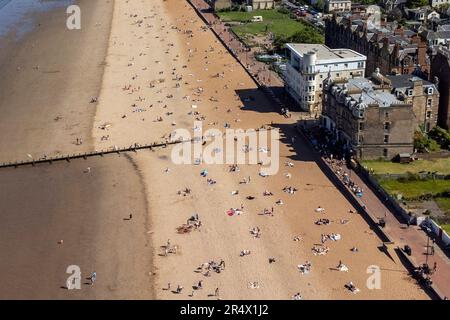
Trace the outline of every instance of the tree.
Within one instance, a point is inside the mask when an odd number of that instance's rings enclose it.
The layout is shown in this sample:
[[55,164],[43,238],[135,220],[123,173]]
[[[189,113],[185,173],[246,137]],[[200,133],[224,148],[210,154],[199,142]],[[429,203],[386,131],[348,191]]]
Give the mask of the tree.
[[324,9],[324,0],[317,0],[316,4],[315,5],[316,8],[320,10],[318,11],[323,11]]
[[415,8],[425,6],[427,6],[429,2],[428,0],[407,0],[407,5],[405,5],[409,8]]
[[388,13],[387,15],[388,21],[398,21],[402,19],[402,13],[400,9],[399,8],[395,8],[389,12]]

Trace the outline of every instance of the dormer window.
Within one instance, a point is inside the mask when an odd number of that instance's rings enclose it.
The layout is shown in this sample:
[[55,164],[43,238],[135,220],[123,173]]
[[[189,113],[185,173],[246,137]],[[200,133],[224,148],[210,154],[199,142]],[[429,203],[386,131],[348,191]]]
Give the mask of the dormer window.
[[414,95],[413,94],[413,89],[408,89],[407,91],[407,95],[410,96]]
[[433,87],[432,89],[431,87],[427,89],[427,92],[429,95],[433,94]]

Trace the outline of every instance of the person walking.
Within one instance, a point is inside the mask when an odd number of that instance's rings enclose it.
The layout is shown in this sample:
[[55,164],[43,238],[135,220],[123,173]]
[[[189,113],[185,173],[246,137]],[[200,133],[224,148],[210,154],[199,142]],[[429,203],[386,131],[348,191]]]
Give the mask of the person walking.
[[92,273],[89,278],[90,281],[90,285],[93,285],[96,279],[96,273],[95,271],[93,272]]

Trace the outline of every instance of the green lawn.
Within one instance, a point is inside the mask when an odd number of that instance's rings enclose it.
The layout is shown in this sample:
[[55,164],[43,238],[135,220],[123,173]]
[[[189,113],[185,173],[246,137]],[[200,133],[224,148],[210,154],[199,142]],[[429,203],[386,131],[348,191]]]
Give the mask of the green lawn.
[[[242,22],[242,25],[233,26],[232,30],[241,38],[248,34],[255,35],[265,35],[269,32],[272,32],[276,37],[289,38],[300,32],[306,32],[311,35],[316,35],[323,43],[323,37],[318,31],[311,27],[300,22],[290,18],[288,14],[281,13],[276,10],[256,10],[252,12],[217,12],[222,21],[229,22]],[[250,22],[253,16],[263,16],[263,22]]]
[[441,210],[445,212],[449,215],[450,215],[450,198],[438,197],[434,199],[438,205]]
[[255,16],[262,16],[264,21],[262,23],[266,22],[270,20],[276,20],[289,18],[289,15],[281,13],[276,10],[256,10],[252,12],[229,11],[231,12],[219,12],[217,13],[221,20],[225,22],[235,21],[244,22],[249,21]]
[[446,231],[448,235],[449,234],[450,236],[450,224],[442,224],[444,225],[440,225],[442,229]]
[[417,173],[423,171],[437,172],[444,174],[450,174],[450,158],[440,158],[442,159],[430,160],[420,160],[412,162],[408,164],[404,164],[389,162],[391,161],[373,160],[361,161],[361,165],[368,169],[373,169],[375,174],[403,174],[408,172],[413,173]]
[[384,189],[388,192],[393,195],[401,194],[405,200],[411,199],[415,199],[420,196],[428,194],[435,195],[439,194],[443,192],[450,191],[450,180],[425,180],[411,181],[401,182],[397,180],[389,179],[381,179],[379,182]]

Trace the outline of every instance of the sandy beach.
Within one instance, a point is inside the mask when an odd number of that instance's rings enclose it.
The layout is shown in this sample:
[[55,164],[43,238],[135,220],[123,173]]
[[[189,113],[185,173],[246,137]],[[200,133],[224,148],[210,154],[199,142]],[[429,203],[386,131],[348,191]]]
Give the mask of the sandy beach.
[[[86,25],[71,43],[63,29],[52,38],[46,37],[45,24],[16,48],[11,48],[13,63],[0,64],[10,80],[2,80],[0,107],[4,115],[0,121],[0,161],[24,159],[28,153],[35,157],[127,146],[165,140],[176,129],[194,130],[194,120],[202,120],[204,129],[215,128],[223,132],[226,127],[247,129],[270,125],[280,130],[280,169],[276,175],[261,178],[258,165],[239,165],[239,172],[230,172],[229,165],[175,165],[171,159],[171,147],[48,165],[0,171],[0,211],[4,217],[0,232],[0,253],[10,258],[0,261],[0,273],[9,275],[0,291],[0,298],[117,299],[290,299],[298,291],[304,299],[430,299],[411,277],[392,249],[389,256],[378,249],[382,242],[364,220],[324,174],[315,162],[312,152],[300,138],[293,140],[295,117],[288,119],[281,116],[252,80],[214,36],[186,1],[115,0],[78,3],[86,16]],[[66,269],[69,264],[79,264],[84,276],[97,271],[95,286],[83,285],[82,290],[65,290]],[[372,265],[381,268],[381,288],[372,290],[366,287],[367,268]],[[196,213],[200,217],[201,227],[183,235],[176,230]],[[226,266],[220,273],[199,271],[199,265],[223,260]],[[58,63],[58,55],[52,49],[60,46],[73,53],[73,59]],[[340,234],[340,240],[321,243],[321,234]],[[327,255],[313,255],[312,247],[329,246]],[[355,295],[343,286],[351,280],[361,290]],[[297,266],[311,262],[311,272],[302,275]],[[178,250],[165,256],[161,247],[168,243]],[[230,216],[226,212],[231,208],[242,208],[242,214]],[[335,270],[340,260],[348,267],[348,273]],[[32,68],[39,63],[39,70],[60,70],[60,73],[40,73]],[[296,187],[295,195],[282,192],[285,186]],[[257,226],[261,233],[259,238],[253,237],[249,231]],[[273,209],[274,215],[259,215],[264,208]],[[314,224],[319,219],[330,219],[328,226]],[[73,144],[78,137],[84,138],[82,146]],[[65,17],[55,11],[55,23]],[[45,274],[37,276],[31,270],[45,270]],[[36,72],[34,86],[27,82]],[[199,172],[208,169],[208,177],[202,177]],[[90,103],[91,97],[98,97],[98,103]],[[251,176],[251,183],[239,183]],[[202,289],[193,288],[202,280]],[[273,195],[263,196],[265,190],[271,191]],[[178,293],[174,292],[178,285],[184,288]],[[26,58],[34,52],[33,62]],[[18,95],[29,88],[28,95]],[[316,212],[319,205],[326,211]],[[207,178],[217,182],[208,185]],[[180,191],[191,189],[185,196]],[[245,250],[251,254],[240,255]]]

